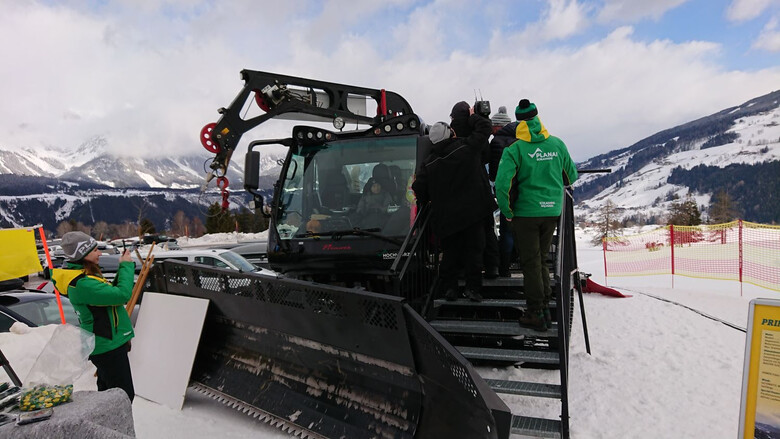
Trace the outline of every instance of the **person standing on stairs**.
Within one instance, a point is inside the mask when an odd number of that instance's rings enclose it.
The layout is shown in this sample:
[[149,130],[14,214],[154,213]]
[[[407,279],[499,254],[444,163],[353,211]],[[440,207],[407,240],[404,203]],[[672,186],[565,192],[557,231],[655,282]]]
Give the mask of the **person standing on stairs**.
[[520,325],[541,331],[551,328],[549,304],[552,295],[549,271],[546,260],[562,208],[564,192],[564,173],[570,185],[578,178],[576,168],[563,141],[555,136],[551,136],[539,119],[537,107],[527,99],[522,99],[514,112],[518,121],[515,130],[516,141],[504,149],[499,163],[495,182],[497,202],[501,211],[510,223],[524,278],[524,290],[528,306],[527,312],[519,319]]
[[429,131],[429,137],[433,145],[430,153],[421,166],[412,185],[418,203],[422,206],[430,202],[432,210],[431,215],[432,230],[440,241],[443,255],[439,270],[439,280],[436,295],[444,294],[445,299],[454,300],[459,296],[457,281],[459,273],[463,269],[466,284],[465,295],[472,301],[481,301],[483,254],[485,243],[485,222],[497,207],[495,200],[490,194],[488,178],[480,159],[484,146],[491,132],[490,120],[475,114],[471,108],[468,120],[470,131],[469,137],[457,137],[453,129],[444,122],[436,122]]
[[[493,137],[490,142],[490,151],[489,174],[490,181],[495,183],[496,176],[499,162],[504,149],[516,141],[516,129],[518,122],[511,123],[510,119],[506,112],[506,107],[500,106],[498,112],[491,119],[493,127]],[[499,222],[498,253],[499,254],[498,273],[499,277],[511,277],[510,267],[516,256],[510,223],[502,213],[499,214]]]
[[[498,277],[499,273],[499,252],[498,241],[495,232],[494,216],[490,215],[485,218],[483,223],[485,239],[485,244],[483,254],[483,264],[484,278],[491,279]],[[487,119],[487,115],[480,115],[474,112],[474,107],[470,107],[468,103],[464,101],[460,101],[453,106],[450,116],[451,120],[451,127],[455,133],[455,136],[461,138],[468,138],[472,132],[472,125],[470,122],[470,117],[475,114]],[[483,166],[483,172],[487,172],[486,167],[488,165],[490,157],[490,152],[488,140],[489,134],[480,147],[480,153],[479,158],[480,162]],[[486,196],[493,198],[494,196],[492,189],[488,184],[488,192]]]

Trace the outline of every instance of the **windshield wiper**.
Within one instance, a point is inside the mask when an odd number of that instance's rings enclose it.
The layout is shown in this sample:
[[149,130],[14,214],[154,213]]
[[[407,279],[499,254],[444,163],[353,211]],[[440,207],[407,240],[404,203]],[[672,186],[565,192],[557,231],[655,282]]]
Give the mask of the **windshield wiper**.
[[388,237],[380,234],[381,228],[370,228],[366,229],[354,228],[352,229],[347,229],[339,231],[335,231],[331,232],[334,240],[337,240],[346,235],[367,236],[374,237],[381,240],[401,246],[402,242],[399,240]]
[[400,240],[394,239],[380,234],[381,228],[368,228],[366,229],[356,228],[351,229],[337,230],[333,231],[319,232],[308,231],[302,236],[307,237],[311,237],[315,238],[325,236],[332,236],[333,240],[338,240],[347,235],[362,236],[370,236],[399,246],[403,244]]

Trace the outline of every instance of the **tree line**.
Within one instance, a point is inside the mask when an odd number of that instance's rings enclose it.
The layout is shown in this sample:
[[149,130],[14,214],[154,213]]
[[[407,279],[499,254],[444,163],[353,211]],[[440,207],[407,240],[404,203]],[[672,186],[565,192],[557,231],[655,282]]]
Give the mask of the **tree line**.
[[[629,218],[619,219],[619,209],[611,200],[607,200],[598,211],[596,225],[598,232],[591,242],[595,245],[600,244],[604,238],[620,236],[623,228],[632,225]],[[687,226],[697,226],[702,224],[702,212],[695,199],[689,195],[682,199],[675,197],[663,219],[666,225]],[[707,219],[707,224],[719,224],[731,222],[740,218],[739,211],[728,192],[722,190],[712,197],[710,205],[707,210],[708,214]]]
[[245,208],[223,211],[218,203],[210,205],[205,215],[205,222],[198,216],[190,217],[180,210],[162,224],[155,224],[145,213],[144,208],[139,208],[137,221],[127,220],[118,224],[111,224],[104,221],[98,221],[91,225],[85,224],[72,218],[67,219],[57,224],[55,236],[60,237],[71,231],[81,231],[101,240],[135,237],[141,237],[148,234],[164,234],[170,237],[200,237],[205,234],[230,232],[249,233],[258,233],[268,229],[268,219],[261,214]]

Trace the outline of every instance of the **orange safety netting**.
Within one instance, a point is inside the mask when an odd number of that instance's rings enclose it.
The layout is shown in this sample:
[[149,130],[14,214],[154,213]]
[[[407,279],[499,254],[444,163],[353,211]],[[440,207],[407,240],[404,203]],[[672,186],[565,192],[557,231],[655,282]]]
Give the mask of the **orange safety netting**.
[[739,221],[722,224],[695,226],[667,226],[637,235],[606,238],[603,243],[605,267],[605,276],[627,276],[669,274],[701,278],[735,280],[774,290],[780,291],[780,227]]

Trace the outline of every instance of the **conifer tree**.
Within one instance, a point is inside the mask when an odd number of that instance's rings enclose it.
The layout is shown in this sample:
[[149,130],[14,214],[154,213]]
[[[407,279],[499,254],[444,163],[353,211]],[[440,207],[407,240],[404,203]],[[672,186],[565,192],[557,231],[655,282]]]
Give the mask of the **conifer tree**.
[[601,244],[604,238],[618,236],[620,228],[620,223],[618,220],[618,208],[611,200],[607,200],[601,207],[598,212],[598,218],[597,225],[598,233],[593,239],[592,243],[595,245]]
[[235,217],[228,211],[223,211],[219,203],[214,203],[208,207],[205,228],[206,233],[224,233],[233,232],[235,229]]
[[721,189],[713,199],[709,209],[709,223],[714,224],[728,223],[736,219],[738,215],[731,196],[725,191]]
[[140,233],[141,235],[148,234],[154,234],[156,233],[156,229],[154,223],[148,218],[145,217],[141,219],[139,226]]
[[670,209],[667,215],[667,224],[671,225],[692,226],[701,225],[701,215],[696,202],[689,194],[684,200],[678,200],[671,203]]

